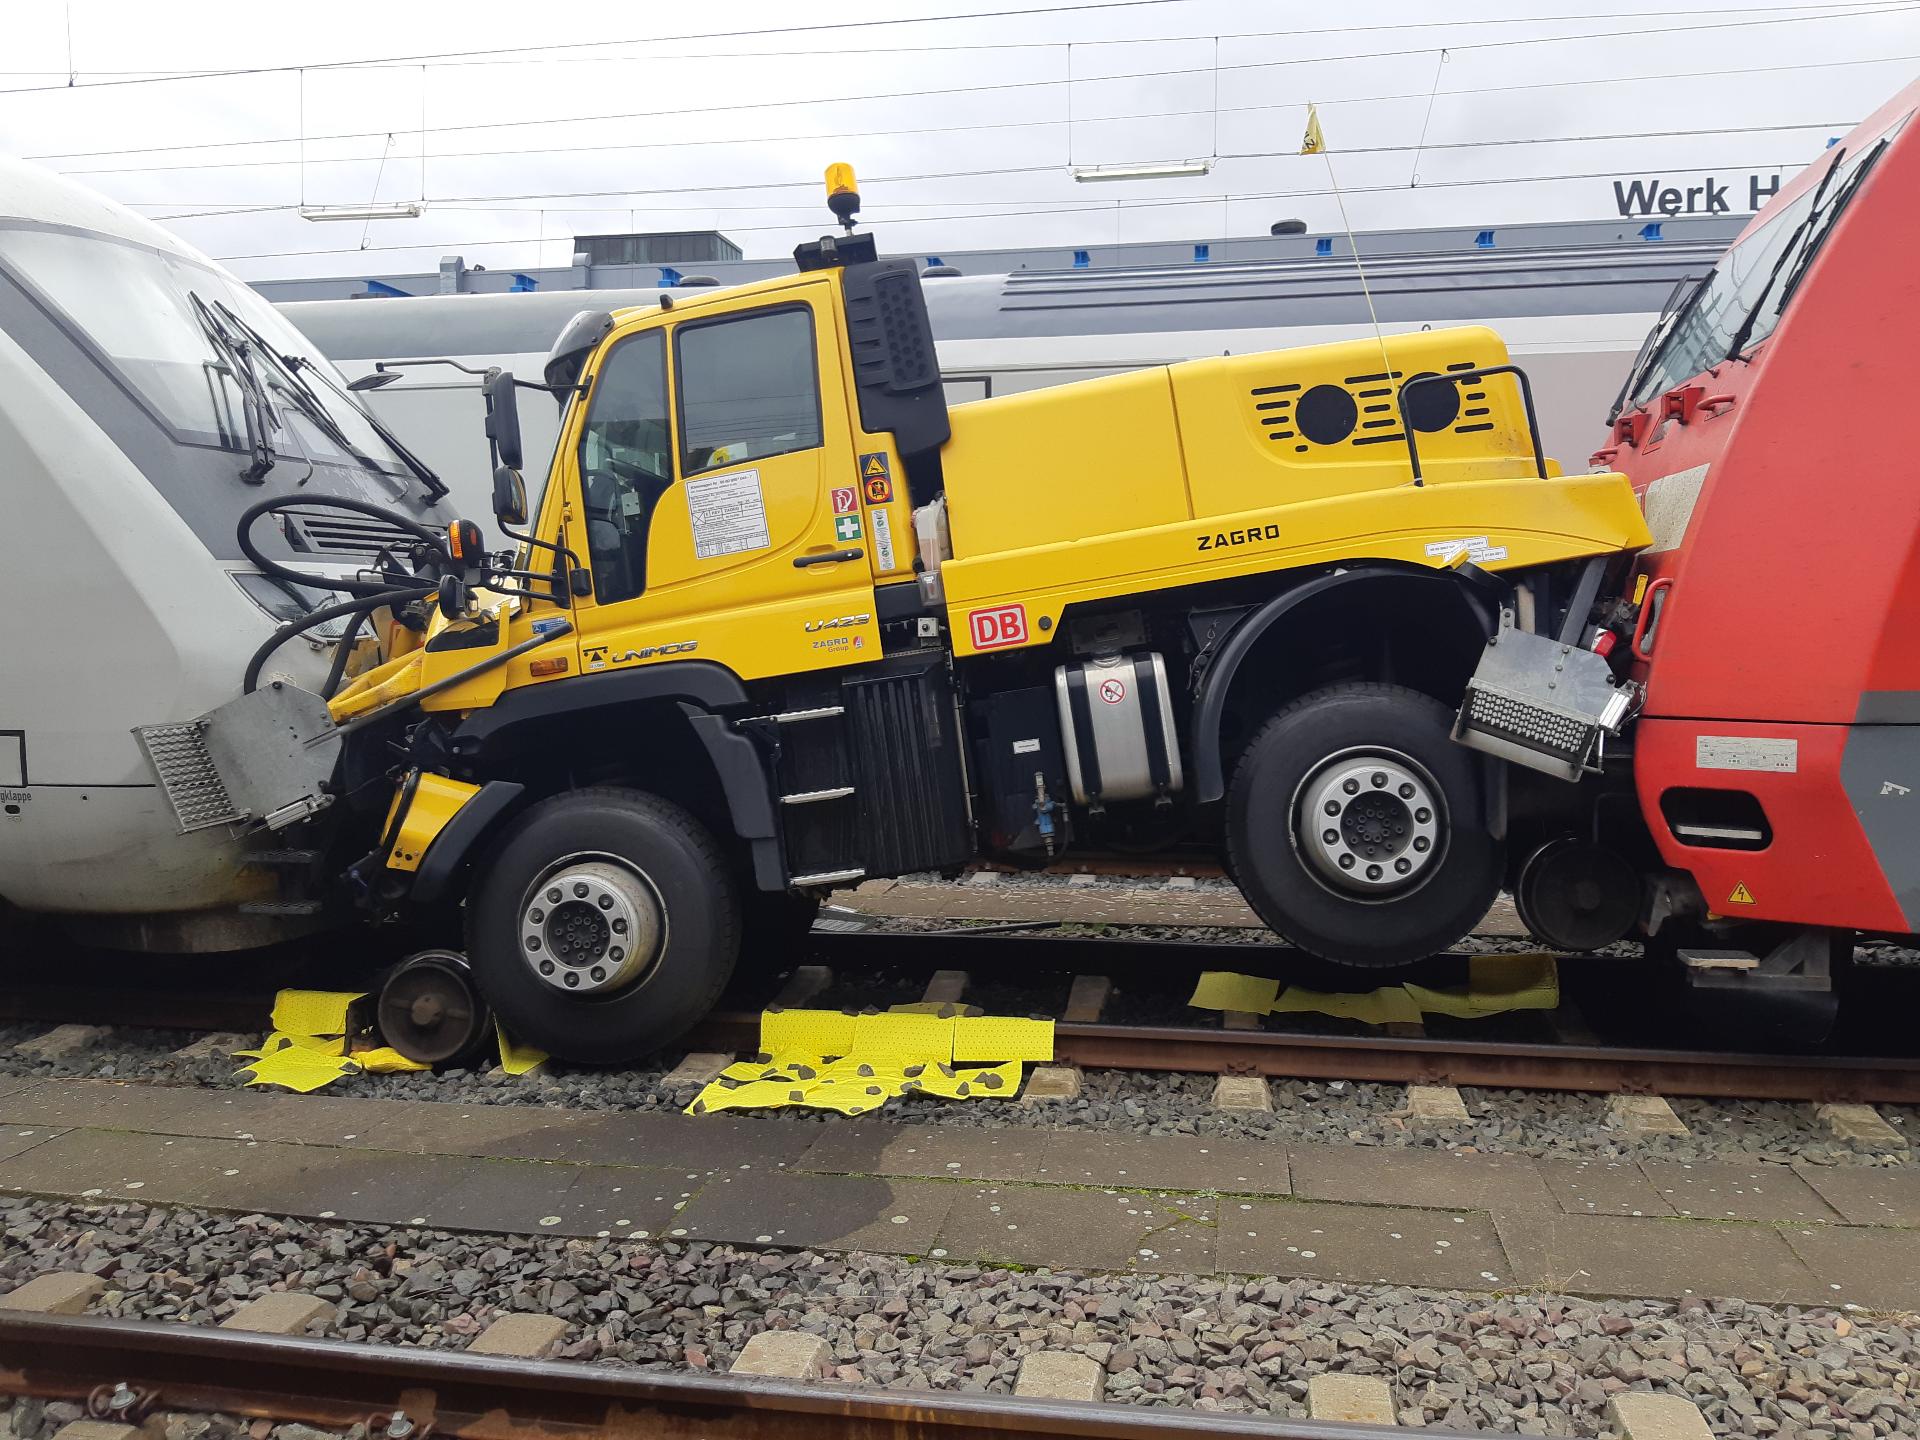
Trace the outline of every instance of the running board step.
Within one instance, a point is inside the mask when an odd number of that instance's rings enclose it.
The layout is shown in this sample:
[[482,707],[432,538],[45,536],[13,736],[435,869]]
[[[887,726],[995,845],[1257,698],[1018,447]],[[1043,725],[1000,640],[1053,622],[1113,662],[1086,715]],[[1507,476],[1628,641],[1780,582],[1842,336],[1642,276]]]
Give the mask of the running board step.
[[865,874],[864,868],[853,868],[843,870],[822,872],[792,877],[788,883],[794,887],[809,887],[829,885],[837,885],[863,878]]
[[323,902],[313,899],[242,902],[237,908],[241,914],[278,916],[303,916],[319,914],[324,908]]
[[1724,949],[1694,949],[1682,948],[1677,951],[1677,957],[1682,965],[1693,971],[1719,970],[1744,972],[1759,969],[1760,958],[1748,951]]
[[781,795],[782,805],[802,805],[845,798],[855,793],[855,787],[850,785],[825,789]]

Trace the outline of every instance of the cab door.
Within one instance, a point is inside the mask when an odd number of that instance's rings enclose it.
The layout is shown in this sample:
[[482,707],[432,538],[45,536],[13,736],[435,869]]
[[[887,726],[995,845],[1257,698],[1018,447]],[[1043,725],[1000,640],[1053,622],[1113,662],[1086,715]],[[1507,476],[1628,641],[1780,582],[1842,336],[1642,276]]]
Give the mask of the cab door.
[[879,658],[867,538],[856,495],[829,482],[853,473],[853,442],[830,285],[822,282],[729,306],[724,302],[626,336],[612,344],[600,368],[576,445],[580,492],[595,592],[583,605],[583,666],[591,670],[700,657],[752,679]]

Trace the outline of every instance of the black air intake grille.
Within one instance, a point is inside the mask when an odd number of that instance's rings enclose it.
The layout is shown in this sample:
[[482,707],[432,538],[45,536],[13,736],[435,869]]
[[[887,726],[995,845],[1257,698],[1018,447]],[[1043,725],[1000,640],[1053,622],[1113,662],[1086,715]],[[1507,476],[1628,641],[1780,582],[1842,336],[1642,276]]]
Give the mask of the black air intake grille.
[[371,516],[348,515],[341,512],[315,512],[288,510],[283,513],[283,525],[289,545],[295,550],[316,554],[353,556],[371,559],[382,548],[402,555],[417,539],[402,527]]

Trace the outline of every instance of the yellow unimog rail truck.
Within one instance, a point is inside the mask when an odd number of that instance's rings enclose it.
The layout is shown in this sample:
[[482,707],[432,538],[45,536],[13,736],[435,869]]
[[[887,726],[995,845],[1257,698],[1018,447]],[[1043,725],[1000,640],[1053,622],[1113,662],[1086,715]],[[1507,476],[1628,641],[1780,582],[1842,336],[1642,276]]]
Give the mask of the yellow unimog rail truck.
[[[1633,492],[1618,474],[1566,475],[1541,455],[1527,387],[1495,333],[1474,327],[1197,361],[948,407],[916,270],[852,229],[858,197],[838,166],[831,201],[847,232],[798,247],[796,273],[730,288],[662,290],[658,306],[579,314],[556,342],[540,385],[496,371],[484,375],[498,523],[518,549],[489,555],[472,521],[440,534],[346,499],[341,520],[392,532],[385,563],[261,648],[241,698],[188,726],[154,727],[143,738],[184,823],[253,826],[285,878],[284,912],[310,926],[359,915],[439,926],[509,1030],[560,1057],[607,1062],[649,1053],[707,1012],[742,953],[763,964],[834,886],[994,858],[1024,862],[1196,842],[1213,848],[1261,917],[1304,951],[1353,967],[1390,967],[1450,946],[1481,918],[1529,836],[1529,783],[1595,775],[1635,698],[1589,645],[1601,578],[1648,538]],[[564,408],[561,438],[535,505],[521,482],[516,389],[546,389]],[[326,694],[302,690],[272,671],[273,646],[345,617]],[[435,1055],[436,1005],[414,1003],[397,1042]],[[297,502],[263,500],[242,530]]]

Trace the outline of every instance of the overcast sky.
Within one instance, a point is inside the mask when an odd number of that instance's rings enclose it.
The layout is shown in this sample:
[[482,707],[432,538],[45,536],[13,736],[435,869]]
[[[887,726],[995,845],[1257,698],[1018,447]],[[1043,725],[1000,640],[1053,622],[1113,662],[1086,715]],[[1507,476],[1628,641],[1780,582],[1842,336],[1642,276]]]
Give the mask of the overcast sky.
[[[1920,74],[1920,0],[1694,10],[1642,0],[1486,0],[1466,23],[1435,25],[1430,17],[1469,13],[1415,0],[1314,7],[1263,0],[1130,0],[1065,8],[1071,0],[819,0],[736,0],[724,6],[331,0],[322,7],[223,0],[44,3],[11,6],[0,78],[0,150],[43,160],[160,219],[247,278],[431,270],[445,252],[497,269],[566,263],[574,233],[719,227],[752,255],[778,255],[826,227],[818,176],[830,160],[852,161],[885,249],[926,253],[990,246],[1265,234],[1272,221],[1298,215],[1316,232],[1340,228],[1326,159],[1297,155],[1308,100],[1318,101],[1332,164],[1355,228],[1612,217],[1615,177],[1734,178],[1728,201],[1744,210],[1747,174],[1790,168]],[[1073,166],[1218,158],[1203,178],[1076,183]],[[313,223],[298,206],[424,200],[420,219]],[[230,72],[131,84],[157,72]]]

